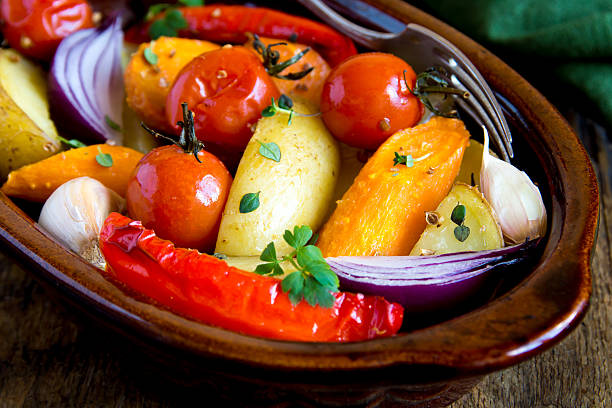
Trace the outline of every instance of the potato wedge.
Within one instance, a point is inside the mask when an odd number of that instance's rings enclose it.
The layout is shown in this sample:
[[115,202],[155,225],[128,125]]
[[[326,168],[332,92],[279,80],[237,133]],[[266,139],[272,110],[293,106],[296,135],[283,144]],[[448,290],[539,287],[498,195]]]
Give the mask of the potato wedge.
[[50,118],[45,75],[42,69],[22,56],[17,52],[11,49],[0,49],[0,179],[6,179],[9,172],[28,164],[33,163],[48,157],[59,151],[61,147],[56,128]]
[[[215,252],[223,253],[229,256],[258,256],[270,241],[275,242],[278,255],[290,253],[290,248],[283,239],[284,231],[298,225],[308,225],[314,230],[319,228],[328,212],[328,208],[332,200],[332,194],[339,174],[340,156],[337,144],[319,117],[304,117],[294,116],[289,126],[287,114],[279,114],[262,119],[258,122],[256,131],[247,146],[239,165],[222,218]],[[239,213],[240,201],[245,194],[259,192],[260,206],[251,213]],[[265,157],[259,152],[261,143],[275,142],[280,149],[281,155],[280,163]],[[301,113],[313,113],[312,109],[295,100],[294,110]]]
[[[440,204],[434,213],[430,214],[427,227],[409,255],[435,255],[466,251],[474,251],[499,248],[503,246],[503,237],[500,227],[495,218],[492,208],[476,188],[463,183],[456,183],[447,196]],[[454,231],[457,226],[451,219],[451,213],[458,204],[466,206],[466,213],[464,221],[464,225],[468,227],[470,232],[466,240],[462,242],[456,238]]]
[[[470,185],[472,184],[472,173],[473,175],[473,180],[475,185],[479,185],[480,181],[480,170],[481,168],[484,145],[476,140],[470,139],[469,144],[465,151],[460,170],[458,175],[455,181],[464,183]],[[490,154],[496,157],[498,157],[496,153],[490,150]]]

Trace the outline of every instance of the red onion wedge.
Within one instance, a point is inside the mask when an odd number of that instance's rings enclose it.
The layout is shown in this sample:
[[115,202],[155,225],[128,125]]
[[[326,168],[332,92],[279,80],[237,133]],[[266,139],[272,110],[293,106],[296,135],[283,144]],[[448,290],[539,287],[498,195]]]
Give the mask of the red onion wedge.
[[49,95],[51,116],[62,135],[91,143],[107,142],[112,143],[120,143],[122,134],[120,133],[124,92],[121,63],[121,52],[123,44],[123,32],[121,28],[121,18],[117,16],[107,20],[100,27],[78,31],[65,38],[60,44],[53,59],[49,76]]
[[537,245],[540,240],[533,240],[521,244],[493,250],[447,254],[432,256],[354,257],[334,257],[326,258],[327,263],[338,276],[341,286],[345,290],[382,296],[388,300],[402,304],[406,312],[419,313],[432,312],[454,307],[471,296],[482,287],[491,272],[500,270],[524,260]]

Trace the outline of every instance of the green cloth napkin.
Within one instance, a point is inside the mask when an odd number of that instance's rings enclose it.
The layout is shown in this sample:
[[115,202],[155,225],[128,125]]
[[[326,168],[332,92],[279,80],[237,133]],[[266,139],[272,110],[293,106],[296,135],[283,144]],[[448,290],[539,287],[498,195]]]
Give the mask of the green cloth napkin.
[[612,0],[417,0],[415,4],[473,38],[498,54],[545,92],[556,91],[556,98],[576,101],[585,97],[612,128]]

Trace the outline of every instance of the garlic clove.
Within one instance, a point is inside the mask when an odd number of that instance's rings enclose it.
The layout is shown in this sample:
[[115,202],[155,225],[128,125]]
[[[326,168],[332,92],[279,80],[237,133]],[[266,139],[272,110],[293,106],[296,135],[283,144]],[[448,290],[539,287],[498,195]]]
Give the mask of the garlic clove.
[[112,211],[121,212],[125,210],[125,200],[114,192],[95,179],[88,177],[79,177],[66,182],[56,189],[44,204],[39,219],[39,225],[50,234],[64,245],[98,267],[104,268],[105,262],[99,248],[99,234],[105,219]]
[[484,134],[484,142],[483,157],[480,178],[480,186],[483,194],[494,210],[506,241],[513,244],[523,242],[527,239],[535,239],[546,234],[547,215],[539,189],[534,184],[526,173],[508,163],[489,154],[489,138],[487,130],[483,126]]

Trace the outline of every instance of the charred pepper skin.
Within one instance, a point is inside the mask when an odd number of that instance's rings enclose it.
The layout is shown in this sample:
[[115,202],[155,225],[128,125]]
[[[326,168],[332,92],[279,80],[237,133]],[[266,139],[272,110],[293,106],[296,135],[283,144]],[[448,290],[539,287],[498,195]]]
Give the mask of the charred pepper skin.
[[[243,44],[248,40],[247,33],[255,34],[265,37],[281,39],[308,45],[316,49],[331,66],[335,66],[349,57],[357,53],[355,46],[351,39],[342,35],[333,29],[323,24],[311,20],[270,9],[258,7],[234,6],[222,5],[176,8],[181,12],[187,23],[187,28],[178,31],[180,37],[196,38],[219,43]],[[148,30],[150,23],[146,23],[132,27],[126,32],[126,41],[137,43],[150,41]],[[162,14],[155,18],[162,18]]]
[[100,235],[100,246],[108,265],[104,272],[111,280],[120,282],[131,290],[150,298],[176,313],[198,321],[249,335],[283,340],[325,342],[339,342],[358,341],[395,335],[402,325],[403,309],[399,304],[391,303],[380,297],[342,292],[335,293],[336,302],[332,308],[313,307],[304,301],[292,306],[287,294],[282,291],[280,280],[240,270],[217,258],[192,250],[177,248],[171,242],[158,238],[153,231],[145,228],[139,222],[113,212],[106,220]]

